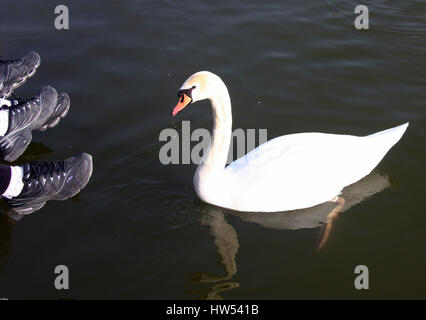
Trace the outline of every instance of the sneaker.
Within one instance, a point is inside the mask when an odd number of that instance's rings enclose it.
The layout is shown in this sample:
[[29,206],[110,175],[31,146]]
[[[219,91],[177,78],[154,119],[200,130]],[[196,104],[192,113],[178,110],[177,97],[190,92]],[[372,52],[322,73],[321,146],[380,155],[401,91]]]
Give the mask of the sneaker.
[[[61,119],[65,118],[69,110],[70,106],[70,98],[68,94],[64,92],[59,92],[57,95],[57,103],[53,113],[44,125],[37,130],[44,131],[50,128],[56,127]],[[19,98],[12,94],[9,100],[12,105],[22,104],[23,99]]]
[[72,157],[65,160],[45,162],[44,161],[27,163],[23,165],[23,178],[24,186],[20,194],[16,197],[10,199],[4,198],[14,211],[19,214],[29,214],[43,207],[48,200],[64,200],[74,196],[82,189],[86,186],[92,174],[93,166],[91,155],[84,153],[79,156]]
[[35,74],[36,70],[39,66],[41,61],[40,56],[35,52],[31,52],[24,57],[20,59],[10,60],[0,60],[0,98],[6,98],[11,94],[13,90],[19,87],[24,84],[26,80]]
[[49,86],[42,88],[38,96],[34,98],[7,108],[9,111],[9,126],[5,135],[0,138],[0,156],[5,160],[10,162],[16,160],[25,150],[31,141],[32,137],[31,131],[42,128],[51,117],[53,115],[57,102],[57,93],[55,89]]

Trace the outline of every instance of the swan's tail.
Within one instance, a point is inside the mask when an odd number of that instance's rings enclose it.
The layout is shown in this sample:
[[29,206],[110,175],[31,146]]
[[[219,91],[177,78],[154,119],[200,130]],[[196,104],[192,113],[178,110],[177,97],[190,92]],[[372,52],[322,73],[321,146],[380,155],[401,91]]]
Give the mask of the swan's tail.
[[357,181],[369,173],[377,166],[387,153],[401,138],[405,132],[409,124],[408,122],[399,126],[382,131],[369,135],[362,137],[360,141],[362,141],[362,152],[364,160],[362,163],[359,163],[360,173],[359,179],[354,181]]
[[367,138],[376,139],[380,140],[385,143],[390,144],[389,149],[399,141],[405,132],[408,126],[409,126],[409,122],[403,124],[396,127],[385,130],[366,136]]
[[371,141],[368,145],[369,153],[376,158],[377,163],[375,164],[377,165],[391,148],[399,141],[405,132],[409,124],[408,122],[399,126],[382,131],[369,135],[364,138]]

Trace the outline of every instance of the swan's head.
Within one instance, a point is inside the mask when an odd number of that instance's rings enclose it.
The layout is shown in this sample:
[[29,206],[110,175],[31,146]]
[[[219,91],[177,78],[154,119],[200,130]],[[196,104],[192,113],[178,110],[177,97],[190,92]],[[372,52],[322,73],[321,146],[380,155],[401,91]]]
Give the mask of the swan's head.
[[201,71],[194,74],[187,79],[183,84],[179,90],[177,94],[179,98],[177,105],[174,108],[172,112],[172,116],[176,115],[187,106],[191,103],[206,99],[211,99],[217,92],[217,88],[223,85],[222,80],[216,75],[210,72],[206,71]]

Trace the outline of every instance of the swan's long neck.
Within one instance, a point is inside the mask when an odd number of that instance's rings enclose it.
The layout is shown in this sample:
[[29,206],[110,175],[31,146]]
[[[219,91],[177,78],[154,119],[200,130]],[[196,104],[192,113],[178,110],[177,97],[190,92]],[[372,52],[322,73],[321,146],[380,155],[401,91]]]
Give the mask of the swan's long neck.
[[227,161],[232,132],[232,115],[230,97],[227,89],[223,82],[217,85],[216,93],[210,100],[213,112],[213,128],[211,144],[209,149],[198,167],[194,177],[194,181],[196,185],[210,180],[215,177],[219,178],[220,174],[224,169]]

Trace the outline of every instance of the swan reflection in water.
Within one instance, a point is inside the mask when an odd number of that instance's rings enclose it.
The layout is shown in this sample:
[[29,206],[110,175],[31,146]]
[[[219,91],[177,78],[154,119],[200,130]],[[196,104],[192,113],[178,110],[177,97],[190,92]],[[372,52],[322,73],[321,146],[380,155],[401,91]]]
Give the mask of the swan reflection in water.
[[[267,213],[226,211],[226,213],[238,216],[241,220],[258,224],[263,227],[281,230],[292,230],[312,228],[320,228],[321,239],[316,246],[319,251],[325,246],[332,230],[333,223],[340,213],[344,212],[353,206],[389,187],[391,183],[387,174],[382,174],[377,171],[374,171],[361,180],[344,188],[341,195],[333,202],[327,202],[310,208],[283,212]],[[189,293],[198,294],[197,299],[222,299],[219,293],[239,287],[239,283],[231,281],[237,272],[236,258],[239,247],[237,232],[227,221],[224,213],[225,209],[206,204],[202,211],[201,225],[209,227],[209,233],[213,236],[215,245],[225,271],[223,276],[214,276],[203,273],[197,273],[189,281],[215,284],[204,290],[194,290]]]

